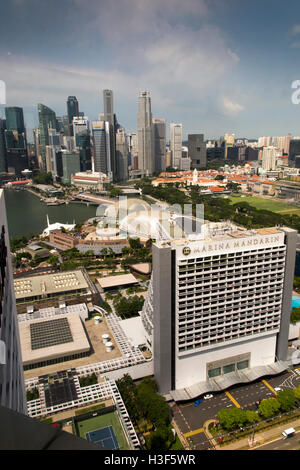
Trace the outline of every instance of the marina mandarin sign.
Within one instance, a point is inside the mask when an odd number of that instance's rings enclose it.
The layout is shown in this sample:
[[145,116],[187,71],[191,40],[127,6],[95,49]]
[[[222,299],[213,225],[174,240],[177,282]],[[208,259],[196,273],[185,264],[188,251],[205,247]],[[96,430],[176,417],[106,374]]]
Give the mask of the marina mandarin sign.
[[269,245],[278,245],[284,243],[284,234],[282,233],[277,234],[279,235],[246,238],[220,241],[216,243],[209,242],[205,243],[206,242],[201,243],[197,242],[197,244],[194,248],[192,244],[189,248],[189,246],[185,246],[182,250],[182,254],[186,256],[191,255],[196,255],[210,252],[229,251],[234,251],[238,249],[257,247],[266,247]]

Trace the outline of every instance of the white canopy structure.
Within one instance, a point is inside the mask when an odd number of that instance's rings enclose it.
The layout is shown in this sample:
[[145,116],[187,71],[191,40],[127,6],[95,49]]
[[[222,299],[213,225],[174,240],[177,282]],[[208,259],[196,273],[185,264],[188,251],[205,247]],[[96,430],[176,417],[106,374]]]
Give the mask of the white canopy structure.
[[74,229],[76,224],[75,223],[71,224],[66,224],[58,223],[50,224],[48,214],[47,216],[47,226],[44,230],[42,235],[45,236],[49,236],[50,232],[54,230],[60,230],[63,228],[68,231],[70,231]]

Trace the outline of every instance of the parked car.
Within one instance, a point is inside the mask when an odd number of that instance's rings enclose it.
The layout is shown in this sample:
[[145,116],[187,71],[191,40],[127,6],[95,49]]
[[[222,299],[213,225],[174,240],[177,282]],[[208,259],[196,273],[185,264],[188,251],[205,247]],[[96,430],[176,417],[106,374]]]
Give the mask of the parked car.
[[213,397],[213,394],[206,394],[205,396],[204,394],[204,399],[209,399]]
[[202,401],[203,400],[197,400],[194,402],[194,406],[196,407],[200,405]]
[[274,390],[276,392],[282,391],[284,390],[280,387],[275,387]]

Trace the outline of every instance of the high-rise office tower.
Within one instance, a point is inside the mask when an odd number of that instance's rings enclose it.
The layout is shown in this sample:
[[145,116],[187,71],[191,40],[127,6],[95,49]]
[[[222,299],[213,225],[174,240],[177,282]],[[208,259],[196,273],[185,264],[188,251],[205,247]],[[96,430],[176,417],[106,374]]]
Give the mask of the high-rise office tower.
[[190,166],[191,162],[190,158],[188,154],[188,147],[182,147],[182,156],[180,162],[180,167],[179,169],[183,171],[188,171],[190,170]]
[[206,145],[204,141],[204,134],[188,134],[188,149],[189,155],[191,162],[191,168],[195,168],[198,169],[206,167],[206,161],[207,157],[206,150]]
[[76,145],[76,149],[79,151],[80,155],[80,171],[87,171],[92,170],[91,144],[91,138],[90,134],[89,129],[81,129],[80,131],[76,133],[75,141]]
[[161,393],[170,393],[174,400],[189,400],[209,391],[218,391],[240,382],[250,382],[263,376],[277,374],[288,368],[288,342],[290,318],[290,305],[293,285],[297,232],[288,228],[269,228],[246,231],[220,223],[206,225],[202,240],[174,240],[154,243],[153,248],[153,269],[152,278],[141,316],[147,340],[153,351],[155,376]]
[[40,167],[40,163],[38,158],[39,154],[40,144],[40,132],[39,128],[35,128],[34,130],[33,128],[33,137],[35,153],[35,157],[37,164],[38,167]]
[[294,166],[298,169],[299,165],[297,167],[296,162],[299,161],[300,163],[300,139],[293,139],[290,141],[289,154],[289,166]]
[[152,116],[151,107],[151,100],[149,91],[145,91],[139,93],[138,108],[138,120],[137,124],[138,130],[138,166],[143,175],[148,176],[153,174],[155,165],[154,164],[153,134]]
[[9,107],[5,108],[6,124],[5,136],[6,146],[6,150],[7,168],[8,172],[16,174],[17,176],[21,176],[21,172],[27,168],[28,168],[27,142],[24,122],[23,109],[18,107]]
[[76,139],[76,136],[83,131],[89,131],[89,122],[88,117],[84,116],[77,117],[77,116],[73,118],[73,134]]
[[23,368],[21,353],[15,296],[14,292],[10,250],[4,195],[4,191],[0,188],[0,405],[25,414],[27,413],[26,397],[25,390]]
[[171,166],[174,168],[179,169],[180,167],[180,162],[182,154],[182,124],[171,123],[170,126],[170,140],[171,162]]
[[[127,135],[128,144],[129,154],[129,164],[133,170],[134,167],[134,163],[137,161],[138,157],[138,147],[137,134],[135,133],[131,133]],[[139,168],[138,167],[138,164],[137,164],[135,169]]]
[[63,173],[62,180],[63,183],[70,183],[71,181],[71,176],[80,171],[80,155],[78,151],[69,152],[69,151],[64,150],[61,152],[62,156],[62,169]]
[[7,172],[7,164],[6,147],[5,136],[6,124],[6,120],[2,118],[0,118],[0,173],[3,173]]
[[116,161],[118,180],[122,182],[128,180],[128,147],[127,138],[124,127],[119,127],[116,132]]
[[112,126],[114,123],[114,115],[113,96],[113,92],[114,91],[105,89],[104,91],[103,89],[103,94],[104,114],[104,120],[108,121]]
[[112,181],[111,153],[110,155],[110,126],[109,122],[103,121],[92,121],[92,129],[94,149],[93,148],[94,156],[94,161],[93,170],[96,172],[100,172],[105,173]]
[[46,146],[49,145],[49,136],[48,129],[57,129],[56,116],[55,112],[48,107],[42,104],[38,104],[39,133],[39,139],[40,141],[38,157],[38,161],[41,171],[46,171]]
[[69,136],[73,136],[73,118],[79,116],[79,105],[76,96],[69,96],[67,100],[67,106],[68,126],[68,134]]
[[118,125],[115,114],[114,115],[113,90],[104,89],[103,92],[103,101],[104,107],[103,120],[109,123],[110,152],[111,166],[111,170],[113,177],[113,181],[118,181],[118,175],[116,157],[116,133]]
[[153,122],[154,146],[155,164],[155,171],[157,172],[166,171],[166,119],[161,119],[155,118],[151,121]]
[[226,133],[224,137],[225,143],[225,159],[227,159],[227,154],[228,150],[227,149],[234,146],[235,142],[235,134],[230,134],[232,135],[227,134]]
[[23,109],[18,107],[7,107],[6,109],[5,107],[6,124],[7,130],[17,131],[21,134],[25,132],[25,127],[24,120]]

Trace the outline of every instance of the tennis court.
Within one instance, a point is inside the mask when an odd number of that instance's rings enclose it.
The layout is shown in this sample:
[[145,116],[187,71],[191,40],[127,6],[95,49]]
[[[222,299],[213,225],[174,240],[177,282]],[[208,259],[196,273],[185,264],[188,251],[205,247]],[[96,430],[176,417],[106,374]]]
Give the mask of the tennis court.
[[86,433],[86,438],[87,440],[99,445],[109,450],[119,450],[119,448],[117,440],[112,426],[108,426],[110,427],[107,427]]
[[77,427],[79,436],[85,439],[89,440],[106,448],[114,450],[116,449],[125,450],[130,450],[130,449],[116,410],[111,412],[86,419],[77,422]]

